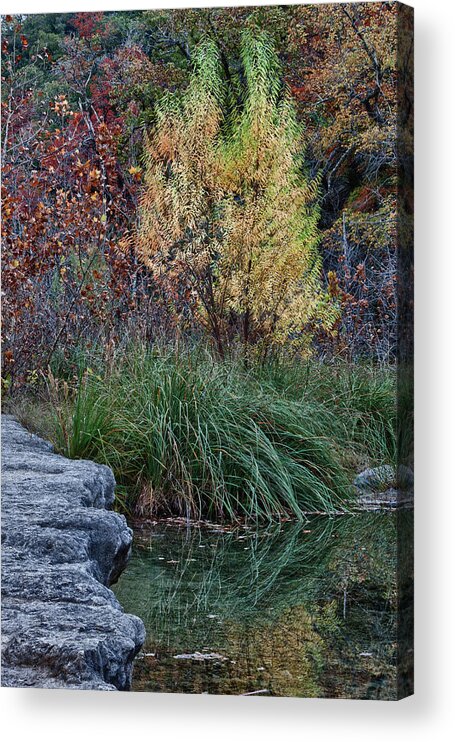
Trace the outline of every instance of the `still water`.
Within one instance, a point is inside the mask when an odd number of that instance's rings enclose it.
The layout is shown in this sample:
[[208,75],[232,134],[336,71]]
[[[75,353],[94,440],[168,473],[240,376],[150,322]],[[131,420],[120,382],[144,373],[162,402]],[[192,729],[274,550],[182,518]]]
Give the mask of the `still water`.
[[129,565],[114,589],[125,610],[140,616],[146,625],[147,640],[134,665],[133,691],[226,694],[252,694],[262,696],[333,697],[392,700],[396,697],[396,523],[394,514],[363,514],[335,518],[317,517],[303,524],[289,523],[257,529],[238,528],[229,532],[215,526],[188,526],[162,522],[136,532],[134,552]]

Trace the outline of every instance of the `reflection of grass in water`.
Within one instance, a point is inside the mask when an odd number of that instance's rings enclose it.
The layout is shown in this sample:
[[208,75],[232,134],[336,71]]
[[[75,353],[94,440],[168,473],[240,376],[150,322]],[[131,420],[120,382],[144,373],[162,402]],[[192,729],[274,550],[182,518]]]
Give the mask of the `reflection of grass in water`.
[[397,629],[396,610],[396,516],[377,515],[369,518],[359,517],[357,526],[344,536],[339,548],[335,550],[329,565],[329,573],[333,577],[327,581],[325,588],[325,604],[316,619],[318,633],[327,640],[328,651],[325,664],[326,696],[394,699],[396,695],[396,633]]
[[[138,535],[134,556],[116,591],[126,610],[142,615],[147,628],[147,649],[158,653],[159,659],[138,664],[141,688],[152,690],[175,690],[235,693],[265,687],[274,695],[312,695],[360,697],[391,697],[393,686],[395,571],[395,518],[384,515],[364,514],[334,519],[316,518],[304,525],[292,523],[255,532],[238,529],[230,534],[208,529],[189,530],[161,525],[153,529],[148,537]],[[195,662],[183,666],[168,654],[216,651],[236,661],[214,667]]]
[[[298,525],[285,529],[276,528],[268,530],[266,535],[259,533],[248,533],[210,534],[196,530],[188,537],[175,529],[168,529],[164,539],[157,540],[159,547],[155,547],[156,540],[152,538],[150,548],[157,557],[151,558],[141,547],[136,550],[134,566],[135,577],[139,578],[138,588],[149,596],[148,607],[154,624],[165,622],[166,616],[188,614],[214,612],[225,618],[239,618],[260,612],[267,602],[267,598],[285,569],[288,573],[280,588],[287,588],[292,572],[296,570],[301,574],[292,576],[303,586],[302,571],[306,561],[315,561],[316,553],[324,551],[334,522],[326,519],[319,538],[311,541],[320,549],[309,549],[305,540],[310,534],[302,533],[305,529]],[[284,590],[284,604],[288,602],[287,590]],[[279,608],[276,592],[273,603]],[[131,573],[128,582],[133,587]],[[179,564],[169,564],[176,559]],[[163,554],[165,558],[157,561]]]
[[213,613],[223,619],[246,619],[272,617],[284,608],[336,592],[346,575],[347,564],[355,551],[354,544],[364,544],[375,551],[375,570],[382,581],[394,582],[388,566],[389,556],[394,547],[393,520],[378,516],[361,515],[335,519],[317,518],[304,525],[296,523],[261,531],[222,533],[196,529],[190,531],[169,527],[155,531],[148,541],[140,536],[133,561],[121,581],[118,591],[125,606],[133,606],[156,633],[169,635],[173,630],[168,621],[183,625],[195,615]]

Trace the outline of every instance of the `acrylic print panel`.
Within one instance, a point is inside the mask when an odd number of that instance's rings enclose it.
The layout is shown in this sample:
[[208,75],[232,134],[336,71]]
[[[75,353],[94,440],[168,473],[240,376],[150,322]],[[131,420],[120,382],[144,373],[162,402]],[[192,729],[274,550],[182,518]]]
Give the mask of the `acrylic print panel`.
[[413,462],[413,292],[413,13],[400,3],[369,3],[23,15],[2,17],[3,316],[2,515],[2,684],[6,686],[163,692],[397,700],[413,693]]

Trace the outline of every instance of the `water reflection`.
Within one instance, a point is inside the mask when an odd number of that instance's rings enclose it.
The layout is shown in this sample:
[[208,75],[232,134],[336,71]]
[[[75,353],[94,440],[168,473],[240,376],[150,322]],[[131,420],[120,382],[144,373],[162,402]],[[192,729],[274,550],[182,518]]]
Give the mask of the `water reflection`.
[[257,531],[240,529],[227,533],[217,528],[188,528],[159,524],[147,532],[136,533],[136,546],[129,566],[115,590],[126,611],[140,615],[148,629],[146,643],[134,666],[133,690],[151,691],[236,694],[249,693],[280,696],[369,698],[394,699],[396,695],[396,516],[372,513],[332,519],[320,517],[303,524],[286,524]]

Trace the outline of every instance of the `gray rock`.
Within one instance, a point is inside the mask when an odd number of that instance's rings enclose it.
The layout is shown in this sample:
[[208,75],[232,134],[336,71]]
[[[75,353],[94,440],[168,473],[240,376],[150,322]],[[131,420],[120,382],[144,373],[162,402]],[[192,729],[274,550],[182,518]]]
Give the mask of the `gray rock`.
[[375,468],[369,468],[361,472],[354,480],[354,485],[363,492],[371,492],[369,493],[384,491],[395,486],[396,480],[396,472],[395,468],[389,465],[385,465]]
[[2,685],[17,687],[71,688],[109,690],[129,690],[131,683],[132,662],[144,642],[145,634],[143,623],[138,617],[126,614],[109,587],[118,577],[126,565],[131,551],[132,534],[123,516],[108,510],[113,506],[115,481],[110,469],[92,462],[69,460],[55,454],[50,444],[29,433],[11,416],[2,416]]
[[198,661],[226,661],[228,658],[220,654],[211,652],[209,653],[203,653],[196,651],[197,652],[186,654],[180,654],[174,655],[174,659],[186,659]]
[[413,490],[414,480],[412,470],[407,467],[400,465],[397,472],[395,468],[389,465],[384,465],[379,467],[366,469],[357,476],[354,481],[358,497],[358,506],[363,510],[371,510],[392,509],[403,506],[409,507],[413,502]]

